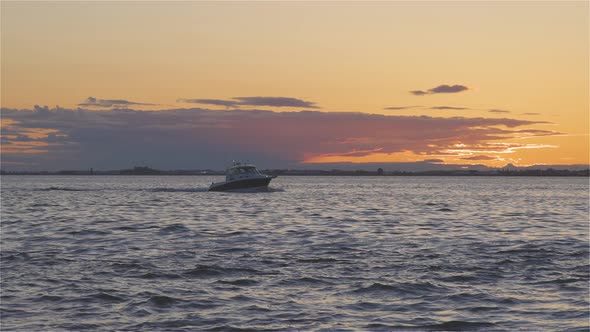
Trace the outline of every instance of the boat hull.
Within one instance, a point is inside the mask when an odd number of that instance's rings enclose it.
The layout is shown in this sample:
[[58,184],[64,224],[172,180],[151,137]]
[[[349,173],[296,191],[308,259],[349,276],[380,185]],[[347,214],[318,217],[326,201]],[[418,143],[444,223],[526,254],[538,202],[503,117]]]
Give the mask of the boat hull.
[[244,179],[228,182],[214,183],[209,187],[208,191],[227,191],[236,190],[253,189],[258,188],[263,189],[267,188],[269,184],[273,177],[269,177],[265,178],[260,178]]

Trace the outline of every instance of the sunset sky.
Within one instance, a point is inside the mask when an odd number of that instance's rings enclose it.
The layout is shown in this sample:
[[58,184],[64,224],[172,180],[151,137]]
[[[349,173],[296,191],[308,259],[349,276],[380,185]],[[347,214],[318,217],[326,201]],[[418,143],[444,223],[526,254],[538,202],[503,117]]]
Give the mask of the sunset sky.
[[322,163],[425,162],[436,164],[530,165],[588,164],[590,151],[589,84],[589,1],[498,2],[217,2],[1,2],[1,159],[3,170],[115,169],[143,165],[166,169],[222,168],[233,159],[250,159],[262,167],[316,167]]

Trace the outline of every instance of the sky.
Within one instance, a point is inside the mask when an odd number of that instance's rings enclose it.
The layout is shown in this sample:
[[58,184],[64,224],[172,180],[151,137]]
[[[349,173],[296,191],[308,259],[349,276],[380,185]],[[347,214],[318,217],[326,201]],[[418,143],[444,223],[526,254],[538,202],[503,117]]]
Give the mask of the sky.
[[1,167],[10,170],[113,169],[144,165],[165,169],[221,169],[233,160],[249,159],[263,168],[314,168],[341,163],[423,163],[491,166],[590,164],[589,73],[589,5],[588,1],[462,2],[334,2],[146,2],[39,2],[1,1],[1,13]]

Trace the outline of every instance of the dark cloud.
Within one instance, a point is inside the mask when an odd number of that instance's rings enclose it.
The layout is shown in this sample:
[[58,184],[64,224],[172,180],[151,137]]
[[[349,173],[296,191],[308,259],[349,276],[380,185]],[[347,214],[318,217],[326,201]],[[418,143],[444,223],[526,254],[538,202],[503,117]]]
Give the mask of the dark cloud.
[[228,107],[251,106],[287,107],[292,107],[316,109],[319,108],[315,102],[307,101],[295,98],[287,97],[268,97],[255,96],[251,97],[233,97],[232,100],[210,99],[185,99],[183,98],[176,100],[180,102],[225,106]]
[[240,102],[233,100],[208,99],[178,99],[177,102],[190,103],[202,104],[207,105],[215,105],[228,107],[232,107],[239,106]]
[[150,106],[154,106],[158,104],[141,103],[124,100],[98,99],[93,97],[89,97],[82,103],[78,104],[78,106],[89,107],[100,107],[104,108],[119,107],[125,107],[133,105]]
[[12,139],[12,141],[19,142],[30,142],[35,140],[35,139],[28,136],[27,135],[19,134],[20,135],[16,135],[16,137]]
[[480,161],[491,160],[495,160],[498,158],[484,155],[476,155],[478,156],[466,157],[460,159],[465,160]]
[[436,87],[429,90],[430,93],[456,93],[468,90],[468,87],[461,85],[451,85],[453,86],[445,85],[441,85]]
[[488,112],[493,113],[511,113],[510,111],[497,109],[489,109]]
[[[58,134],[54,132],[47,133],[45,136],[35,137],[28,136],[27,134],[17,134],[15,135],[11,133],[6,133],[4,130],[1,137],[3,143],[10,144],[15,142],[24,143],[36,142],[49,143],[63,142],[67,141],[67,136]],[[25,132],[30,134],[33,131],[29,130],[25,130]]]
[[419,95],[419,96],[432,94],[451,93],[456,93],[468,90],[469,88],[463,85],[440,85],[438,86],[433,88],[426,91],[419,90],[409,91],[411,93],[415,95]]
[[435,107],[431,107],[431,109],[442,110],[468,110],[469,108],[460,107],[442,106],[433,106]]
[[314,109],[319,108],[314,102],[306,101],[300,99],[287,97],[234,97],[233,99],[239,100],[242,105],[255,106],[261,106],[284,107],[293,107],[310,108]]
[[425,159],[427,160],[423,160],[423,162],[430,163],[441,163],[445,161],[441,159]]
[[233,159],[247,159],[255,161],[262,167],[289,167],[318,156],[330,155],[351,156],[365,156],[376,152],[385,153],[411,152],[423,155],[465,155],[465,150],[475,147],[486,151],[523,148],[527,143],[513,143],[509,146],[496,145],[493,141],[523,137],[553,135],[552,131],[518,128],[544,122],[501,118],[482,118],[411,116],[390,116],[374,114],[308,111],[290,112],[277,112],[256,110],[244,111],[237,110],[223,111],[196,108],[190,109],[174,109],[148,112],[128,109],[118,109],[105,111],[52,109],[41,107],[33,110],[2,109],[2,118],[7,124],[7,131],[2,133],[3,141],[36,137],[33,142],[15,142],[11,150],[3,146],[2,159],[8,162],[34,163],[42,169],[109,169],[124,168],[139,164],[168,169],[189,168],[220,168]]
[[48,113],[50,111],[48,106],[46,106],[42,107],[38,105],[34,105],[34,106],[33,110],[37,113]]
[[533,116],[540,115],[540,113],[522,113],[522,115],[526,115]]
[[423,106],[401,106],[399,107],[387,107],[383,109],[386,110],[403,110],[408,109],[419,108]]
[[415,90],[413,91],[408,91],[411,93],[415,95],[422,96],[422,95],[426,95],[429,93],[424,91],[419,90]]

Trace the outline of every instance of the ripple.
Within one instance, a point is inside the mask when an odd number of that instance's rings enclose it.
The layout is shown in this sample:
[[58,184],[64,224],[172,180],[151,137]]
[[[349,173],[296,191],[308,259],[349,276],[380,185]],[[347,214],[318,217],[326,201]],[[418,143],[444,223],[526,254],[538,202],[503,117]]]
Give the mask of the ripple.
[[228,268],[215,265],[198,265],[194,268],[189,270],[182,273],[184,276],[195,277],[213,277],[231,275],[250,275],[263,274],[261,271],[253,269],[245,268]]
[[450,321],[439,324],[421,326],[420,328],[424,328],[429,330],[438,331],[475,331],[483,329],[488,329],[493,328],[496,324],[488,322],[480,322],[458,321]]
[[386,284],[376,282],[368,286],[355,289],[351,292],[358,294],[381,295],[393,294],[402,295],[414,295],[436,293],[443,293],[449,291],[446,288],[437,286],[429,282],[419,283],[408,283]]
[[87,302],[97,301],[101,302],[112,303],[118,303],[125,302],[128,300],[122,296],[118,296],[102,292],[84,297],[77,299],[76,300],[76,301]]
[[66,234],[77,236],[81,236],[100,235],[107,235],[111,233],[110,231],[103,231],[88,229],[84,230],[74,231],[71,231]]
[[135,276],[138,278],[151,280],[164,279],[177,279],[182,278],[182,276],[176,273],[169,273],[157,271],[152,271],[145,273]]
[[37,298],[38,301],[47,302],[59,302],[65,299],[64,298],[64,297],[59,296],[47,295],[43,295],[38,297]]
[[152,295],[148,300],[149,303],[156,306],[170,306],[174,304],[180,303],[185,301],[178,298],[162,295]]
[[251,279],[237,279],[235,280],[222,280],[216,281],[219,283],[228,284],[236,286],[253,286],[259,284],[259,282],[255,280]]
[[169,225],[160,229],[159,234],[163,235],[175,233],[179,233],[190,232],[190,229],[185,226],[185,225],[177,223],[178,224],[175,224]]

